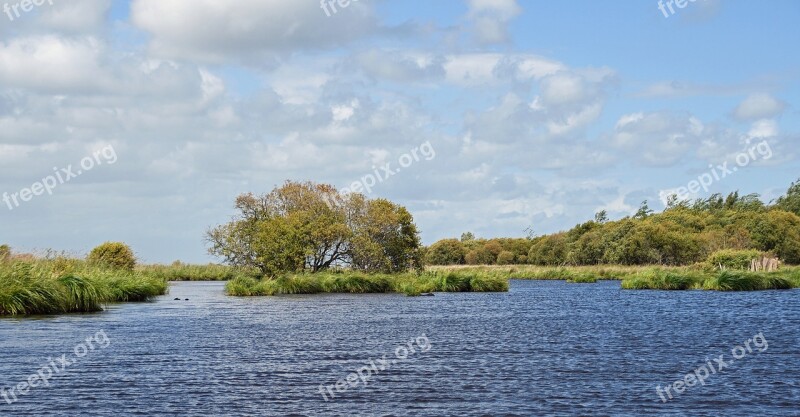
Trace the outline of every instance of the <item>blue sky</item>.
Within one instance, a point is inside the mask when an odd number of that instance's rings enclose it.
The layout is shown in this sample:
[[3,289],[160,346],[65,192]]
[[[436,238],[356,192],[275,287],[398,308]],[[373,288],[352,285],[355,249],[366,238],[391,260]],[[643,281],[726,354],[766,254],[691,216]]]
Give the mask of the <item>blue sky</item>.
[[[435,158],[419,158],[395,175],[375,184],[368,196],[389,198],[410,208],[427,244],[471,230],[481,237],[524,236],[530,226],[539,234],[564,230],[604,209],[614,218],[630,215],[644,199],[659,210],[663,196],[678,191],[685,199],[738,190],[773,199],[800,177],[797,155],[799,138],[800,56],[794,52],[800,37],[800,3],[793,1],[696,0],[664,18],[657,1],[570,1],[472,0],[411,1],[359,0],[328,16],[317,1],[240,0],[229,4],[211,0],[74,0],[43,4],[18,15],[0,15],[0,194],[0,239],[20,251],[62,250],[80,255],[107,239],[127,241],[144,262],[208,262],[203,237],[205,230],[230,218],[234,196],[244,192],[263,193],[286,180],[312,180],[349,188],[388,162],[397,169],[400,158],[416,149],[435,149]],[[55,172],[94,156],[93,167],[45,193],[35,186]],[[720,166],[737,167],[724,178],[714,178]]]

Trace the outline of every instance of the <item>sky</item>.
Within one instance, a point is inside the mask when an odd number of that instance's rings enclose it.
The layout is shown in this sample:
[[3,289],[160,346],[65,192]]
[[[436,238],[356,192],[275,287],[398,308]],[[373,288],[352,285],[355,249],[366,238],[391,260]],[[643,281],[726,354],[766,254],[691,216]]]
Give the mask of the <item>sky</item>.
[[545,1],[507,0],[290,0],[38,0],[34,3],[0,0],[0,239],[18,252],[56,250],[80,256],[105,240],[130,243],[142,263],[212,262],[203,236],[209,228],[232,219],[234,198],[241,193],[266,193],[288,180],[321,182],[398,202],[412,211],[425,245],[469,231],[480,237],[520,237],[564,231],[605,209],[612,220],[634,214],[645,199],[651,209],[662,210],[668,194],[690,199],[735,191],[758,194],[769,203],[799,178],[798,147],[800,143],[800,1],[697,0]]

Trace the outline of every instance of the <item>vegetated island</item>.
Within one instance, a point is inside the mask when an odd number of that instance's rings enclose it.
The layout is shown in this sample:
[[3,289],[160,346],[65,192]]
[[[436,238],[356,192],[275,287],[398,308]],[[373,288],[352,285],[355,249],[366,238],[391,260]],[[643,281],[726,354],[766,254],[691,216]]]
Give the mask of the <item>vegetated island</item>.
[[189,265],[178,262],[168,265],[137,265],[133,251],[124,243],[108,242],[96,247],[84,260],[53,253],[40,257],[12,253],[9,245],[0,245],[0,315],[52,314],[99,311],[109,303],[146,301],[168,292],[168,281],[225,280],[228,296],[261,296],[326,293],[401,293],[412,296],[437,292],[508,292],[508,279],[554,279],[587,284],[600,280],[621,280],[623,289],[747,291],[800,288],[800,260],[800,181],[793,183],[785,195],[767,205],[756,195],[717,195],[689,202],[672,198],[664,212],[654,213],[644,201],[636,215],[611,222],[604,211],[596,214],[595,219],[563,232],[538,237],[477,239],[470,232],[423,248],[412,215],[403,207],[384,199],[371,200],[360,194],[341,195],[334,187],[322,184],[289,182],[264,195],[245,194],[236,199],[237,214],[227,223],[210,229],[206,235],[210,253],[221,258],[226,265]]

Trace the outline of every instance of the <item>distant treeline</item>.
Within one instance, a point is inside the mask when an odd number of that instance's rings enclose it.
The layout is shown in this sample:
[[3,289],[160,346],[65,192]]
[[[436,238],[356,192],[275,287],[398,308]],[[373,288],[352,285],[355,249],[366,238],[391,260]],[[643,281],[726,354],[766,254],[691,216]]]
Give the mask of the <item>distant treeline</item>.
[[605,212],[596,213],[594,220],[579,224],[567,231],[533,238],[476,239],[471,233],[464,233],[460,239],[444,239],[426,248],[425,260],[428,265],[490,264],[579,265],[614,264],[627,265],[659,264],[664,265],[688,265],[705,260],[709,255],[722,250],[756,250],[772,254],[789,264],[800,264],[800,181],[792,184],[786,194],[768,205],[762,202],[757,194],[741,195],[737,192],[725,196],[718,194],[692,201],[679,201],[674,197],[669,200],[667,208],[662,213],[654,213],[644,201],[636,214],[616,221],[609,221]]

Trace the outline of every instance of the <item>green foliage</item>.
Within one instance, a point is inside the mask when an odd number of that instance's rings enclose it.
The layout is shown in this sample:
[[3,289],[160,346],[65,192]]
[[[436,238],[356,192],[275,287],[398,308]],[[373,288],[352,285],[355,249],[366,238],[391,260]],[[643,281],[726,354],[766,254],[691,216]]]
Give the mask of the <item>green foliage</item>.
[[461,242],[455,239],[447,239],[436,242],[427,249],[425,262],[429,265],[452,265],[463,264],[465,261],[465,251]]
[[723,249],[710,254],[706,261],[707,266],[712,269],[720,269],[724,270],[728,269],[739,270],[745,270],[750,269],[751,261],[762,256],[762,252],[757,250],[743,250]]
[[421,274],[404,273],[400,274],[367,274],[355,272],[332,271],[313,274],[291,274],[272,280],[259,280],[247,277],[240,277],[227,282],[226,293],[233,296],[269,296],[295,294],[340,293],[390,293],[395,292],[413,296],[429,292],[508,292],[508,279],[494,274],[482,274],[474,272],[425,272]]
[[127,270],[133,270],[135,266],[136,262],[135,256],[130,247],[123,243],[119,242],[107,242],[98,246],[91,251],[86,260],[92,264],[109,268]]
[[501,251],[497,257],[497,264],[500,265],[506,265],[513,264],[515,260],[515,256],[513,252],[507,251]]
[[273,277],[292,272],[316,272],[346,265],[364,272],[399,272],[422,267],[422,254],[418,231],[411,215],[405,208],[382,199],[370,200],[360,194],[340,195],[334,187],[322,184],[290,182],[263,196],[248,194],[237,197],[236,206],[239,213],[231,222],[212,229],[207,233],[210,253],[221,258],[229,265],[244,268],[257,268],[265,275]]
[[792,183],[787,191],[786,195],[777,199],[775,207],[781,210],[793,213],[796,215],[800,216],[800,180]]
[[697,288],[702,284],[704,278],[700,273],[686,271],[682,272],[677,272],[659,269],[648,269],[636,275],[623,280],[621,285],[623,289],[637,289],[641,290],[645,289],[662,290],[685,290]]
[[485,246],[481,245],[471,251],[465,255],[465,260],[467,264],[472,265],[490,265],[495,263],[496,257]]
[[103,305],[114,302],[135,301],[144,301],[166,293],[168,286],[164,280],[125,270],[114,270],[89,264],[79,260],[60,258],[29,261],[13,261],[0,264],[0,315],[60,314],[64,313],[101,311]]
[[721,271],[714,277],[704,283],[704,289],[723,291],[752,291],[782,289],[790,289],[793,287],[791,281],[786,278],[773,273],[754,273],[734,271]]
[[[528,248],[504,243],[515,239],[494,239],[487,241],[464,242],[466,264],[474,265],[492,265],[498,260],[487,255],[486,242],[498,242],[504,251],[512,251],[518,263],[546,266],[567,266],[611,264],[616,265],[649,265],[672,266],[690,265],[705,261],[710,254],[723,250],[748,250],[772,253],[785,263],[800,264],[800,216],[796,213],[800,207],[800,181],[792,184],[786,196],[779,198],[774,206],[766,206],[755,193],[742,196],[737,191],[726,195],[717,194],[693,201],[679,201],[672,197],[662,213],[653,213],[645,200],[634,216],[610,222],[605,212],[596,213],[595,220],[580,224],[567,231],[530,239],[522,239]],[[527,255],[523,262],[521,255]]]
[[564,233],[546,236],[535,240],[528,254],[528,261],[533,264],[540,265],[561,265],[565,264],[567,258],[568,246],[567,238]]
[[755,249],[773,253],[785,262],[792,264],[800,264],[800,217],[793,213],[779,210],[770,210],[763,215],[753,219],[749,223],[749,229]]
[[4,262],[9,260],[11,256],[11,249],[9,245],[3,244],[4,245],[0,245],[0,262]]

